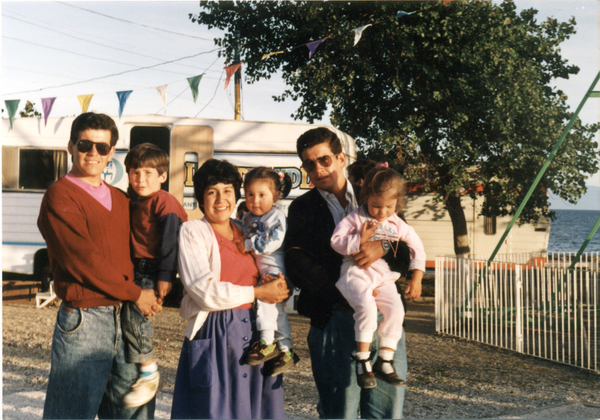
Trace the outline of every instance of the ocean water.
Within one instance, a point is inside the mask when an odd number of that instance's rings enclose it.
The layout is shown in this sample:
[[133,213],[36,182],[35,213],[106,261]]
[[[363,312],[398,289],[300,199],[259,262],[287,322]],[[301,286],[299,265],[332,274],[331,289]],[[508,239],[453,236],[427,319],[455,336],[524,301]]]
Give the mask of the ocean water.
[[[555,210],[556,218],[551,224],[548,248],[549,252],[577,252],[590,232],[600,215],[600,210],[594,210],[590,211],[584,210]],[[594,235],[585,250],[587,252],[595,251],[600,253],[600,227]]]

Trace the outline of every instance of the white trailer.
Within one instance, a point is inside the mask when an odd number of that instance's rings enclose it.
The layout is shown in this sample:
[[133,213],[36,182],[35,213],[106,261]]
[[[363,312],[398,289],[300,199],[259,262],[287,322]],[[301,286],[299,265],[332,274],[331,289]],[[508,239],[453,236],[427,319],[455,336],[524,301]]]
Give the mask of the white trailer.
[[[423,193],[418,186],[408,191],[404,215],[406,220],[415,230],[423,242],[427,256],[426,266],[432,270],[435,266],[435,255],[454,255],[454,243],[453,228],[450,216],[444,205],[436,200],[438,193]],[[511,220],[512,216],[485,217],[480,215],[485,198],[479,196],[474,200],[466,193],[461,200],[466,220],[471,254],[486,259],[491,255]],[[499,250],[499,254],[547,254],[550,231],[550,220],[542,217],[537,224],[515,224]]]
[[[192,220],[202,215],[194,197],[192,178],[196,168],[209,158],[226,159],[239,167],[243,175],[251,167],[264,166],[287,172],[292,177],[293,187],[288,199],[283,202],[285,212],[290,201],[311,187],[296,152],[296,140],[304,132],[319,125],[182,118],[152,115],[133,116],[113,117],[118,127],[120,136],[113,159],[102,174],[105,181],[124,190],[128,189],[128,178],[125,172],[124,159],[129,149],[140,143],[149,142],[156,144],[170,155],[169,176],[163,187],[180,200]],[[2,264],[3,272],[28,275],[45,282],[49,273],[46,245],[36,225],[42,197],[47,187],[70,170],[71,162],[67,149],[71,126],[75,117],[48,118],[47,126],[41,118],[16,118],[11,129],[8,119],[2,119],[2,201],[3,211]],[[337,133],[350,160],[354,160],[356,155],[355,144],[351,137],[331,127],[327,127]]]
[[[181,201],[191,220],[202,215],[193,196],[192,177],[196,168],[208,158],[226,159],[238,166],[243,175],[251,167],[268,166],[290,173],[293,183],[293,188],[287,200],[281,204],[285,212],[291,200],[307,191],[311,186],[296,152],[296,139],[304,132],[319,125],[182,118],[152,115],[114,117],[119,129],[120,137],[113,160],[104,171],[103,177],[109,183],[127,191],[128,181],[124,166],[124,158],[130,148],[144,142],[154,143],[169,153],[171,161],[169,177],[164,187]],[[47,126],[41,118],[16,118],[11,129],[7,119],[2,120],[2,181],[3,229],[2,248],[3,272],[18,273],[46,281],[49,271],[45,244],[37,228],[37,219],[43,193],[50,184],[69,171],[71,164],[67,149],[71,125],[74,117],[48,118]],[[441,204],[436,202],[434,193],[424,193],[417,188],[408,192],[405,214],[406,219],[423,240],[428,258],[428,267],[433,268],[436,254],[454,254],[452,225],[448,213]],[[466,194],[462,201],[468,225],[471,253],[489,257],[511,218],[486,218],[479,215],[483,199],[472,200]],[[528,224],[513,227],[500,252],[505,253],[546,252],[549,238],[550,222],[545,218],[536,225]],[[329,126],[339,135],[351,163],[356,157],[355,143],[351,137]]]

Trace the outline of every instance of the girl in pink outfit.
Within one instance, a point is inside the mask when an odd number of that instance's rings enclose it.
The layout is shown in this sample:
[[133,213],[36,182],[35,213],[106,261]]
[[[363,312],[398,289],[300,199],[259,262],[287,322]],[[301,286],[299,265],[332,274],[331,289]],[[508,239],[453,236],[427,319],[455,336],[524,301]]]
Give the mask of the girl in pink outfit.
[[[405,188],[402,176],[385,164],[372,169],[367,175],[361,190],[362,205],[343,219],[337,226],[331,240],[331,246],[337,252],[345,256],[341,271],[341,276],[336,286],[354,310],[357,372],[357,384],[364,388],[376,387],[375,377],[397,386],[405,386],[404,382],[396,373],[392,363],[394,353],[403,331],[404,309],[395,282],[400,277],[399,273],[392,271],[383,259],[378,260],[366,269],[362,269],[354,261],[351,255],[359,251],[360,245],[367,241],[380,241],[392,252],[397,253],[397,242],[402,241],[406,243],[410,251],[411,262],[408,270],[413,271],[413,279],[418,276],[419,284],[424,272],[426,256],[422,242],[414,230],[396,214],[402,210],[405,194]],[[371,368],[369,347],[377,327],[377,310],[383,313],[383,320],[379,326],[380,348],[376,363]],[[391,246],[392,242],[396,242],[396,250]]]

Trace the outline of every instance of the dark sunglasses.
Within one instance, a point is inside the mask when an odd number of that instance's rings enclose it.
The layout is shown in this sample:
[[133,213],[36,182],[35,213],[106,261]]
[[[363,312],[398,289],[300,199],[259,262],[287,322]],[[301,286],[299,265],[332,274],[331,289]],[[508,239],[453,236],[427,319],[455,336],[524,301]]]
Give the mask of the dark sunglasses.
[[321,166],[325,168],[330,167],[333,162],[333,158],[339,156],[336,154],[332,156],[326,156],[318,157],[315,161],[306,159],[302,163],[302,168],[304,168],[306,172],[311,172],[315,170],[317,163]]
[[90,152],[95,144],[97,152],[101,155],[105,156],[109,154],[112,148],[111,144],[103,143],[98,143],[87,140],[79,140],[76,144],[78,151],[82,153],[86,153]]

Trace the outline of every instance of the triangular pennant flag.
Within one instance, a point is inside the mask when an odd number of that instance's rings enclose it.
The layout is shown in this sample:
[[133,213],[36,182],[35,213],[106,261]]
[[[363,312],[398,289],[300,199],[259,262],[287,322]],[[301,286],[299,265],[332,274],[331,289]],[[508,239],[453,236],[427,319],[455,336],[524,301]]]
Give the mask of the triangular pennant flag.
[[278,54],[284,53],[284,51],[276,51],[278,52],[273,52],[266,54],[263,55],[261,59],[261,61],[271,56]]
[[405,16],[410,15],[416,12],[410,12],[398,11],[396,17],[397,18],[399,18]]
[[14,117],[17,111],[20,100],[6,100],[5,102],[9,116],[10,126],[12,130]]
[[160,96],[162,102],[165,109],[165,115],[167,111],[166,107],[167,105],[167,90],[168,84],[157,87],[156,88]]
[[45,126],[47,125],[47,120],[52,109],[54,102],[56,98],[52,98],[43,98],[41,99],[44,116]]
[[230,81],[230,79],[241,66],[241,63],[239,63],[223,68],[226,70],[227,76],[224,89],[226,89],[227,88]]
[[323,39],[316,41],[311,42],[305,45],[308,47],[309,51],[309,59],[311,59],[316,49],[325,39],[324,37]]
[[367,27],[372,26],[372,24],[368,24],[363,26],[362,26],[355,29],[353,31],[355,35],[354,40],[354,46],[358,43],[362,35],[362,33]]
[[78,98],[82,109],[82,113],[86,113],[88,110],[93,94],[90,94],[86,95],[79,95]]
[[203,75],[204,74],[196,76],[188,78],[187,78],[190,88],[192,92],[194,103],[196,103],[198,95],[198,87],[200,82]]
[[129,91],[122,91],[116,92],[119,102],[119,118],[121,118],[124,108],[125,105],[132,91],[131,90]]

